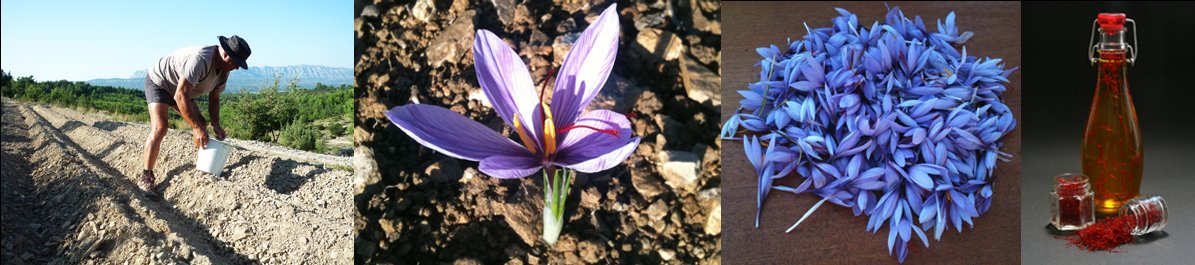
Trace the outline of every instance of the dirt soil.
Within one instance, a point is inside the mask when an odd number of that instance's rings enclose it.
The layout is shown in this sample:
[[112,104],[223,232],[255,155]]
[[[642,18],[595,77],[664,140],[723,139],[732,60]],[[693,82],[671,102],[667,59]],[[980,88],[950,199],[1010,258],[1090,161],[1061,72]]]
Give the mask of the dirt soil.
[[[351,220],[349,171],[245,149],[234,150],[221,177],[194,170],[195,151],[188,132],[172,131],[165,137],[156,171],[161,199],[157,201],[145,198],[134,184],[140,175],[143,147],[149,128],[143,124],[116,122],[102,116],[42,105],[31,105],[5,100],[3,104],[3,121],[2,220],[3,242],[0,250],[5,264],[208,264],[287,263],[342,264],[351,262]],[[292,150],[272,150],[306,156],[317,155]]]
[[720,142],[716,141],[720,111],[720,3],[716,1],[691,1],[617,2],[622,34],[616,62],[609,80],[590,108],[611,109],[629,116],[635,135],[644,138],[634,154],[621,165],[596,174],[578,174],[566,207],[566,220],[559,241],[551,248],[541,239],[542,177],[501,180],[481,174],[477,163],[452,158],[418,145],[383,116],[386,109],[415,102],[443,106],[510,136],[510,130],[483,99],[473,66],[472,43],[476,30],[487,29],[506,40],[527,64],[533,80],[544,81],[552,69],[559,67],[575,39],[612,1],[565,1],[522,3],[513,0],[471,1],[416,1],[408,3],[358,1],[356,8],[356,68],[355,167],[356,181],[355,260],[359,263],[465,263],[504,264],[655,263],[719,264],[721,255]]

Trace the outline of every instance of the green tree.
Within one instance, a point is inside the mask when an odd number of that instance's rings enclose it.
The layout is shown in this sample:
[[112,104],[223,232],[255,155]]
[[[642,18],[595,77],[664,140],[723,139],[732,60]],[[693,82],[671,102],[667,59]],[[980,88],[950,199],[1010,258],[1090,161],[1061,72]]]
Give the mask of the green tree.
[[278,143],[291,148],[309,151],[315,151],[323,148],[317,148],[322,146],[321,136],[319,132],[309,127],[305,124],[297,120],[286,126],[281,132]]

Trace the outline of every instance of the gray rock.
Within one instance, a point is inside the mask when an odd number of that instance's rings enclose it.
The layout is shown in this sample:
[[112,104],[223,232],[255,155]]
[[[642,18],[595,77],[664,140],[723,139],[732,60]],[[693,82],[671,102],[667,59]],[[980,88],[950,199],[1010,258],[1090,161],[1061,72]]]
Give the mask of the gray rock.
[[248,237],[251,231],[250,227],[244,226],[240,226],[242,227],[237,227],[232,230],[231,238],[229,238],[233,241],[239,240]]
[[582,191],[580,204],[579,204],[582,208],[591,209],[595,209],[600,207],[601,199],[601,195],[598,191],[596,187],[592,186],[591,187]]
[[714,207],[709,214],[705,223],[704,232],[709,235],[717,235],[721,233],[721,208],[720,201],[713,201]]
[[700,45],[688,45],[687,49],[690,55],[697,59],[701,64],[706,65],[710,65],[718,61],[718,57],[717,50],[712,47],[708,46]]
[[469,10],[459,16],[456,21],[443,31],[432,41],[427,50],[427,57],[429,64],[433,67],[438,67],[446,63],[457,63],[469,52],[474,36],[474,25],[472,19],[475,15],[475,11]]
[[175,253],[174,253],[176,257],[182,260],[191,260],[193,257],[193,252],[190,247],[186,246],[179,246],[179,247],[175,249]]
[[720,87],[720,76],[711,71],[695,59],[689,56],[685,56],[681,61],[681,72],[685,89],[689,98],[693,100],[710,106],[716,108],[720,107],[721,100]]
[[591,102],[587,108],[591,110],[600,109],[605,109],[620,113],[627,113],[631,111],[644,89],[636,84],[633,81],[616,74],[611,74],[597,96]]
[[379,226],[383,231],[387,240],[393,241],[399,239],[399,231],[402,227],[402,222],[392,222],[391,220],[383,218],[378,220]]
[[659,163],[657,170],[664,178],[667,185],[671,186],[674,190],[681,191],[695,192],[698,184],[698,178],[701,168],[700,158],[696,155],[688,152],[680,151],[664,151],[657,153],[657,160]]
[[511,229],[528,245],[534,245],[541,235],[541,229],[543,206],[543,200],[531,200],[531,202],[512,202],[508,203],[504,202],[496,209],[498,213],[506,218],[506,223],[510,225]]
[[636,42],[650,54],[656,58],[660,58],[666,61],[670,61],[678,59],[681,55],[683,50],[683,44],[680,38],[671,32],[653,28],[648,28],[639,32],[636,38]]
[[490,0],[491,4],[495,7],[497,13],[500,21],[507,27],[513,27],[515,20],[515,16],[516,10],[518,6],[514,0]]
[[632,180],[632,184],[639,193],[649,200],[653,199],[657,196],[662,193],[664,189],[659,181],[656,180],[651,174],[637,170],[631,170]]
[[567,33],[575,31],[577,26],[575,20],[570,17],[558,23],[556,29],[557,33]]
[[361,12],[359,17],[377,17],[381,14],[377,6],[372,4],[364,7]]
[[[413,16],[417,19],[426,23],[430,21],[430,20],[437,10],[435,5],[434,0],[418,0],[414,6],[411,10]],[[470,18],[473,16],[466,16]]]
[[[693,24],[694,28],[704,32],[709,32],[716,35],[721,35],[721,29],[719,20],[714,20],[708,19],[696,5],[691,5],[692,10]],[[693,0],[691,1],[697,2],[697,0]],[[707,3],[701,3],[704,5]],[[707,1],[701,1],[704,2],[709,2]]]
[[676,254],[675,250],[661,248],[657,251],[663,261],[669,261],[675,258],[675,254]]
[[560,35],[556,37],[554,42],[552,46],[553,52],[554,61],[554,65],[558,66],[562,65],[562,64],[575,42],[579,37],[581,33],[575,32]]
[[543,32],[539,30],[532,29],[529,39],[529,45],[547,45],[551,39]]
[[662,28],[666,23],[665,15],[661,12],[656,12],[654,13],[644,14],[640,16],[634,20],[634,26],[637,30],[642,31],[649,28]]
[[[356,170],[354,172],[354,194],[362,194],[366,186],[377,184],[382,178],[377,169],[377,162],[373,157],[373,149],[363,145],[361,145],[354,148],[356,149],[353,161],[353,166]],[[232,211],[239,207],[239,202],[236,207],[232,207]]]
[[603,7],[607,6],[599,1],[585,0],[556,0],[557,4],[561,5],[562,9],[569,14],[573,14],[579,12],[585,12],[589,11],[592,7],[597,6]]
[[645,210],[644,214],[649,218],[647,221],[649,226],[653,227],[656,232],[662,232],[666,225],[664,221],[664,217],[666,217],[669,211],[667,203],[662,199],[657,200]]
[[694,0],[697,2],[695,6],[699,6],[703,10],[706,12],[713,13],[720,11],[720,5],[721,1],[717,0]]

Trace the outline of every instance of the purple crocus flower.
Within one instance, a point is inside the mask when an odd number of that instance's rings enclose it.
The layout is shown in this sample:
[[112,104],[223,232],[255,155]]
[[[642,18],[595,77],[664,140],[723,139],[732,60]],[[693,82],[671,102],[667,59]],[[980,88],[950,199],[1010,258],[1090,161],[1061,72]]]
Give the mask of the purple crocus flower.
[[559,70],[550,104],[538,95],[526,66],[514,51],[501,39],[487,30],[478,30],[473,49],[479,83],[488,100],[501,118],[517,132],[520,144],[481,124],[442,107],[422,104],[412,104],[395,107],[386,112],[386,116],[403,131],[422,145],[456,158],[480,162],[479,168],[483,173],[500,178],[521,178],[532,174],[543,168],[550,170],[557,166],[588,173],[598,172],[616,166],[626,159],[638,145],[640,137],[632,137],[629,120],[622,114],[607,110],[593,110],[582,113],[606,81],[616,56],[619,37],[619,24],[615,6],[611,5],[576,41]]

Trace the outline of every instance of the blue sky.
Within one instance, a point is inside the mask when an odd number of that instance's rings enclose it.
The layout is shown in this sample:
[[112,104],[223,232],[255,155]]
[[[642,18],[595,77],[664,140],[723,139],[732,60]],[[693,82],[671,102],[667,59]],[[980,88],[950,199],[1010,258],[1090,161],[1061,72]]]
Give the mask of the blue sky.
[[98,78],[129,77],[135,71],[144,70],[161,57],[176,49],[193,45],[214,45],[218,43],[217,36],[239,35],[249,43],[253,51],[248,61],[250,66],[277,66],[305,64],[352,68],[354,39],[352,1],[65,1],[57,0],[39,1],[7,0],[0,3],[0,67],[18,77],[33,75],[36,80],[65,80],[80,81]]

